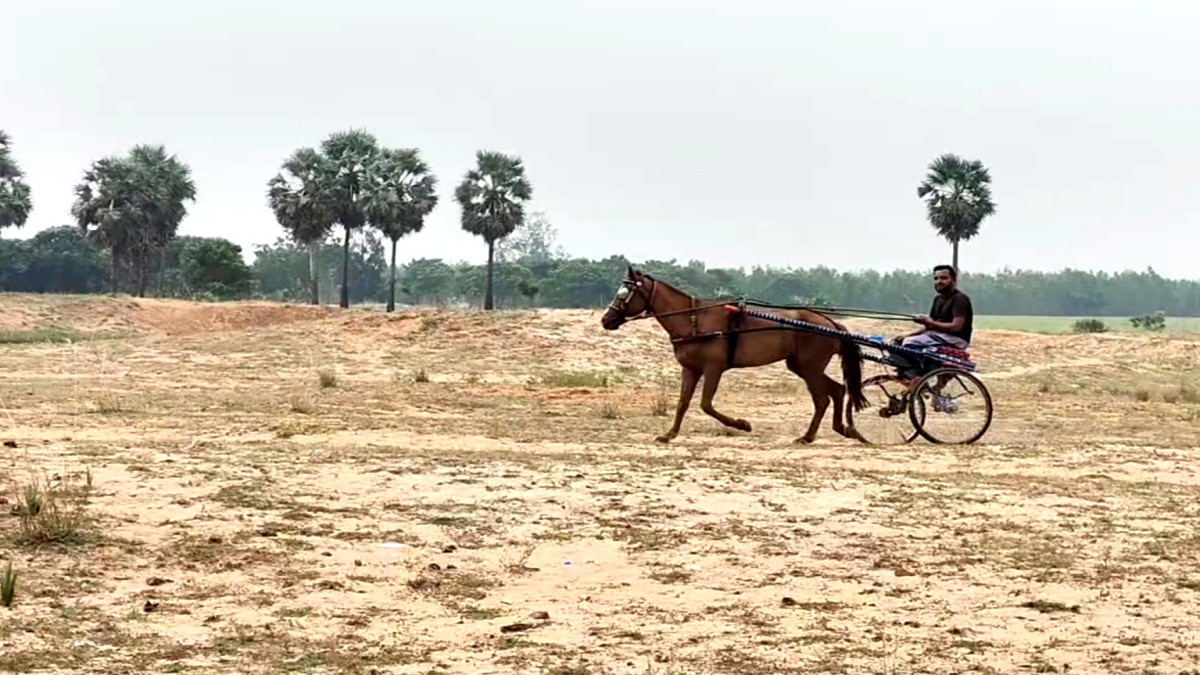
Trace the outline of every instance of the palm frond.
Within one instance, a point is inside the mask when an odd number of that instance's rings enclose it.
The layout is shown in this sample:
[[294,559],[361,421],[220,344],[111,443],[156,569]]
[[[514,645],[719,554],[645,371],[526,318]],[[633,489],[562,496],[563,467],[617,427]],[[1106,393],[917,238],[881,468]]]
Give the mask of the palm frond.
[[428,164],[421,158],[419,150],[412,148],[382,150],[368,172],[369,179],[363,197],[364,210],[369,221],[390,239],[394,241],[406,235],[423,229],[424,219],[437,205],[437,177],[430,172]]
[[526,175],[523,161],[518,157],[493,151],[481,150],[476,153],[476,167],[466,172],[462,180],[455,190],[455,197],[462,210],[462,223],[463,229],[483,238],[490,243],[510,235],[524,218],[524,203],[532,197],[532,185]]
[[336,213],[326,194],[332,169],[327,159],[313,148],[305,147],[297,150],[283,162],[282,171],[268,181],[267,201],[278,222],[294,240],[302,244],[309,244],[323,240],[336,222]]
[[991,178],[989,171],[980,160],[966,160],[956,155],[947,153],[936,157],[929,165],[925,179],[918,185],[917,196],[925,201],[929,222],[941,236],[952,242],[970,239],[978,234],[981,222],[996,211],[990,188]]
[[20,227],[25,224],[33,208],[32,193],[30,186],[23,180],[25,175],[12,154],[10,136],[0,129],[0,229],[11,227]]

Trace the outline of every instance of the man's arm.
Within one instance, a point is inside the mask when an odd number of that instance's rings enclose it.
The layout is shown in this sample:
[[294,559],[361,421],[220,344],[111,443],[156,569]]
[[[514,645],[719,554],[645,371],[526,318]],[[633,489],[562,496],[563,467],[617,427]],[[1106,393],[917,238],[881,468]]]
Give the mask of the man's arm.
[[950,307],[952,318],[951,322],[941,322],[932,320],[928,317],[924,317],[921,323],[929,329],[944,332],[951,333],[961,331],[965,324],[969,300],[964,296],[960,294],[953,299]]
[[[898,344],[911,337],[914,337],[922,334],[929,330],[926,326],[909,333],[898,335],[892,341]],[[929,316],[924,315],[913,317],[914,322],[924,325]],[[929,312],[931,314],[933,313],[936,302],[936,297],[931,304]]]

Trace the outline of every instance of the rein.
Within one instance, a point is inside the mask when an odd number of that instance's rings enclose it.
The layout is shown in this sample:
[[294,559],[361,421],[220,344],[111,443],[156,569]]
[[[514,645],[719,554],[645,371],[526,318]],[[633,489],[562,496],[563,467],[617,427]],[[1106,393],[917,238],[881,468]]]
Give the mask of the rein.
[[738,301],[743,304],[771,309],[798,310],[806,310],[846,317],[892,321],[913,321],[913,315],[893,312],[853,308],[823,307],[800,305],[787,305],[770,303],[743,296]]
[[[690,307],[682,309],[659,312],[653,311],[653,299],[660,281],[644,274],[644,278],[648,278],[653,284],[648,293],[640,281],[629,279],[623,280],[623,285],[632,293],[637,292],[643,299],[646,307],[638,315],[626,318],[626,322],[654,317],[660,319],[664,317],[686,314],[690,315],[691,331],[689,335],[671,337],[672,343],[682,343],[700,341],[727,337],[735,341],[738,334],[766,330],[779,330],[778,325],[758,328],[742,328],[704,333],[697,333],[697,314],[704,310],[729,307],[730,301],[718,301],[707,304],[698,305],[695,297],[689,296]],[[615,298],[608,308],[616,311],[623,311],[628,302],[628,296],[621,298]],[[747,303],[740,300],[736,305],[743,310]],[[731,343],[730,359],[732,359],[732,346],[736,343]],[[616,306],[619,299],[622,306]]]
[[[654,317],[659,318],[689,313],[693,315],[693,328],[695,323],[694,318],[695,313],[703,310],[727,306],[729,302],[716,302],[704,305],[697,305],[695,297],[690,297],[691,306],[687,308],[665,312],[654,312],[653,307],[653,299],[660,282],[652,277],[647,277],[654,283],[648,294],[642,284],[627,279],[624,283],[626,288],[630,288],[642,296],[645,301],[645,309],[636,316],[626,318],[627,322]],[[622,311],[624,307],[617,307],[615,299],[608,307],[615,311]],[[623,304],[628,302],[626,298]]]

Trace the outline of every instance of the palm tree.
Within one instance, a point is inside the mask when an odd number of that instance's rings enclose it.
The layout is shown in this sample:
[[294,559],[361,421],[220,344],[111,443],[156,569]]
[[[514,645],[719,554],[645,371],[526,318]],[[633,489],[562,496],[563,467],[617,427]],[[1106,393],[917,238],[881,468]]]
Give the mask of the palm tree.
[[396,257],[398,240],[405,235],[421,231],[425,217],[436,207],[438,200],[436,192],[437,180],[416,149],[383,149],[370,172],[369,188],[365,195],[365,209],[369,222],[391,241],[389,289],[386,311],[391,312],[395,310]]
[[335,214],[335,222],[344,228],[342,285],[339,305],[344,308],[349,308],[349,272],[351,231],[363,227],[368,221],[364,208],[364,191],[367,187],[368,175],[380,152],[376,137],[365,130],[351,130],[332,133],[321,145],[322,152],[331,164],[332,175],[327,186],[327,196]]
[[486,311],[494,308],[493,289],[495,242],[511,234],[524,218],[524,202],[531,198],[532,187],[520,158],[496,152],[480,150],[476,155],[476,167],[467,172],[454,194],[462,209],[461,223],[464,230],[484,239],[488,246],[488,256],[484,305]]
[[316,253],[321,242],[325,240],[337,217],[327,199],[325,182],[332,173],[326,158],[309,146],[295,151],[282,165],[283,172],[276,174],[268,183],[268,203],[278,222],[296,242],[307,247],[309,255],[309,271],[310,303],[316,305],[320,303],[318,280],[316,269]]
[[942,154],[929,165],[926,179],[918,186],[917,195],[926,201],[929,221],[939,235],[951,243],[953,248],[952,265],[958,271],[959,243],[978,235],[982,220],[995,213],[995,205],[991,199],[990,176],[986,167],[978,160],[966,160],[954,154]]
[[162,146],[137,145],[126,156],[104,158],[95,162],[85,171],[83,181],[75,187],[76,199],[71,210],[79,227],[92,241],[110,250],[114,267],[113,292],[118,288],[118,269],[122,266],[138,297],[144,297],[152,263],[175,235],[179,225],[188,213],[184,202],[195,200],[196,190],[189,167],[173,155],[168,155]]
[[143,220],[145,224],[136,257],[137,265],[137,297],[144,297],[152,265],[157,260],[163,267],[167,245],[177,234],[179,226],[186,217],[188,211],[185,201],[195,201],[196,188],[191,176],[191,169],[176,157],[168,154],[162,145],[137,145],[129,152],[129,158],[138,174],[143,196]]
[[0,129],[0,230],[9,227],[22,227],[26,222],[32,209],[31,189],[23,179],[25,175],[12,155],[10,137]]
[[111,291],[114,295],[118,292],[122,274],[127,263],[126,253],[132,246],[132,236],[140,226],[138,210],[135,203],[136,185],[131,166],[127,162],[115,157],[107,157],[94,162],[84,173],[83,180],[74,187],[76,198],[71,208],[72,214],[84,235],[93,243],[109,250],[112,267]]

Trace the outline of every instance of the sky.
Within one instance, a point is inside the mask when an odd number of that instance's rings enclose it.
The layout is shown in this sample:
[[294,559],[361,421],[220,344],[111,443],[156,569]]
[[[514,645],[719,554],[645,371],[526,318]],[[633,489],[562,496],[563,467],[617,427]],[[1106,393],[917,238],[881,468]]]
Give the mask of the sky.
[[69,222],[73,188],[90,162],[142,143],[162,144],[192,168],[198,194],[180,233],[228,238],[249,250],[282,235],[265,201],[266,184],[290,153],[346,128],[367,128],[386,146],[418,147],[440,180],[440,203],[421,232],[401,240],[399,259],[486,260],[485,244],[462,231],[452,190],[482,148],[520,155],[535,189],[529,208],[546,214],[568,253],[595,258],[620,253],[632,259],[700,259],[712,266],[827,266],[845,270],[926,268],[950,260],[950,247],[929,227],[916,189],[933,158],[948,151],[987,164],[998,211],[960,251],[963,270],[1033,269],[1154,270],[1167,277],[1200,279],[1200,189],[1200,40],[1200,3],[1181,0],[1005,0],[996,2],[863,0],[674,0],[204,0],[0,0],[0,121],[33,190],[34,212],[19,237]]

